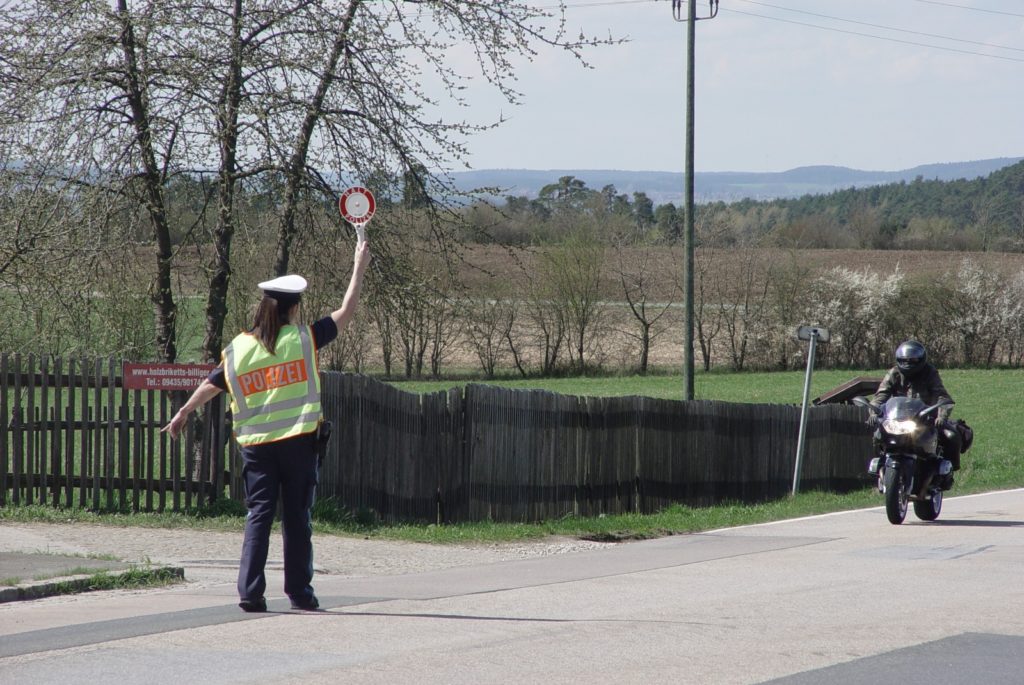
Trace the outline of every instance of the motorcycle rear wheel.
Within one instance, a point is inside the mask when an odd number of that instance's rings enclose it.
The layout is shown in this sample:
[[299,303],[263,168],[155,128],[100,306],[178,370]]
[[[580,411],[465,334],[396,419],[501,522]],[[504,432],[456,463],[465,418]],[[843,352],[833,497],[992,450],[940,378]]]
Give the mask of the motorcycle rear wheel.
[[917,517],[922,520],[927,521],[933,521],[937,519],[941,511],[943,494],[941,489],[936,488],[932,490],[931,497],[926,500],[919,500],[914,502],[914,510]]
[[906,491],[903,472],[901,468],[887,468],[884,475],[885,495],[885,504],[886,512],[889,522],[895,525],[903,523],[907,514],[909,495]]

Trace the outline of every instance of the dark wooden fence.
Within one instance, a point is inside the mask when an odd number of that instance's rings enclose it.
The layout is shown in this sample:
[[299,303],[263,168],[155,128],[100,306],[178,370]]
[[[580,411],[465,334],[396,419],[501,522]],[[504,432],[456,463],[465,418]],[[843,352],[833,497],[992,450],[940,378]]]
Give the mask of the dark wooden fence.
[[[69,359],[3,354],[0,358],[0,489],[0,505],[38,504],[111,510],[154,511],[191,509],[224,496],[227,435],[223,401],[215,400],[202,413],[203,422],[189,427],[181,441],[171,441],[158,430],[172,416],[169,393],[122,389],[121,363],[114,360]],[[240,491],[236,483],[229,491],[234,495]]]
[[[785,496],[791,489],[800,411],[797,406],[668,401],[642,397],[590,398],[471,384],[462,390],[416,395],[363,376],[327,372],[322,374],[324,412],[335,430],[321,471],[318,497],[331,497],[352,510],[366,509],[389,521],[533,521],[564,516],[656,511],[672,503],[702,506],[728,501],[757,502]],[[151,511],[196,507],[220,497],[243,499],[237,447],[227,439],[231,421],[219,400],[211,403],[181,441],[172,442],[158,430],[171,417],[170,393],[121,389],[121,364],[4,355],[0,360],[0,413],[0,505],[29,503]],[[872,446],[859,409],[844,404],[811,407],[800,488],[845,492],[868,484],[862,473]]]

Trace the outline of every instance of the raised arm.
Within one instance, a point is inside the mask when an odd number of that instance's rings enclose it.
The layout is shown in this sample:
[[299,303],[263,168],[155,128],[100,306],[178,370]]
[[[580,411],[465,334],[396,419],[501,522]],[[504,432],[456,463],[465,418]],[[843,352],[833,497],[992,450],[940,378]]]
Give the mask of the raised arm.
[[371,260],[371,255],[368,242],[364,241],[357,244],[354,259],[352,276],[342,303],[338,309],[332,312],[331,315],[340,333],[353,317],[357,308],[361,292],[364,273]]

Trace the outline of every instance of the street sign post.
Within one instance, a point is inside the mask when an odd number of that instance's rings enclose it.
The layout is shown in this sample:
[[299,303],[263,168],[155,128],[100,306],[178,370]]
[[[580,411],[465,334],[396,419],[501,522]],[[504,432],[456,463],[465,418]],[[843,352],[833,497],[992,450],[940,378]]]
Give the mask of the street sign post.
[[805,447],[805,442],[809,397],[817,342],[828,343],[830,338],[829,331],[822,327],[804,325],[797,329],[796,336],[799,340],[808,341],[809,345],[805,378],[802,401],[802,406],[792,487],[792,495],[796,495],[798,491],[801,470]]
[[828,330],[824,328],[812,326],[800,326],[797,330],[797,339],[804,341],[810,341],[814,340],[825,343],[829,342],[830,335]]

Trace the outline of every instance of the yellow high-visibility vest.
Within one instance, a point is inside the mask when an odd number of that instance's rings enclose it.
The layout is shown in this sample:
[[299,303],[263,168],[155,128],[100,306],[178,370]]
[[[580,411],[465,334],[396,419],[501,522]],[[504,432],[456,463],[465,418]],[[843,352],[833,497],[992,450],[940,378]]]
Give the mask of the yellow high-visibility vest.
[[235,337],[222,353],[226,379],[230,393],[235,437],[242,446],[268,443],[315,431],[321,417],[320,384],[311,330],[308,326],[284,325],[279,333],[274,354],[270,354],[253,334],[243,333]]

